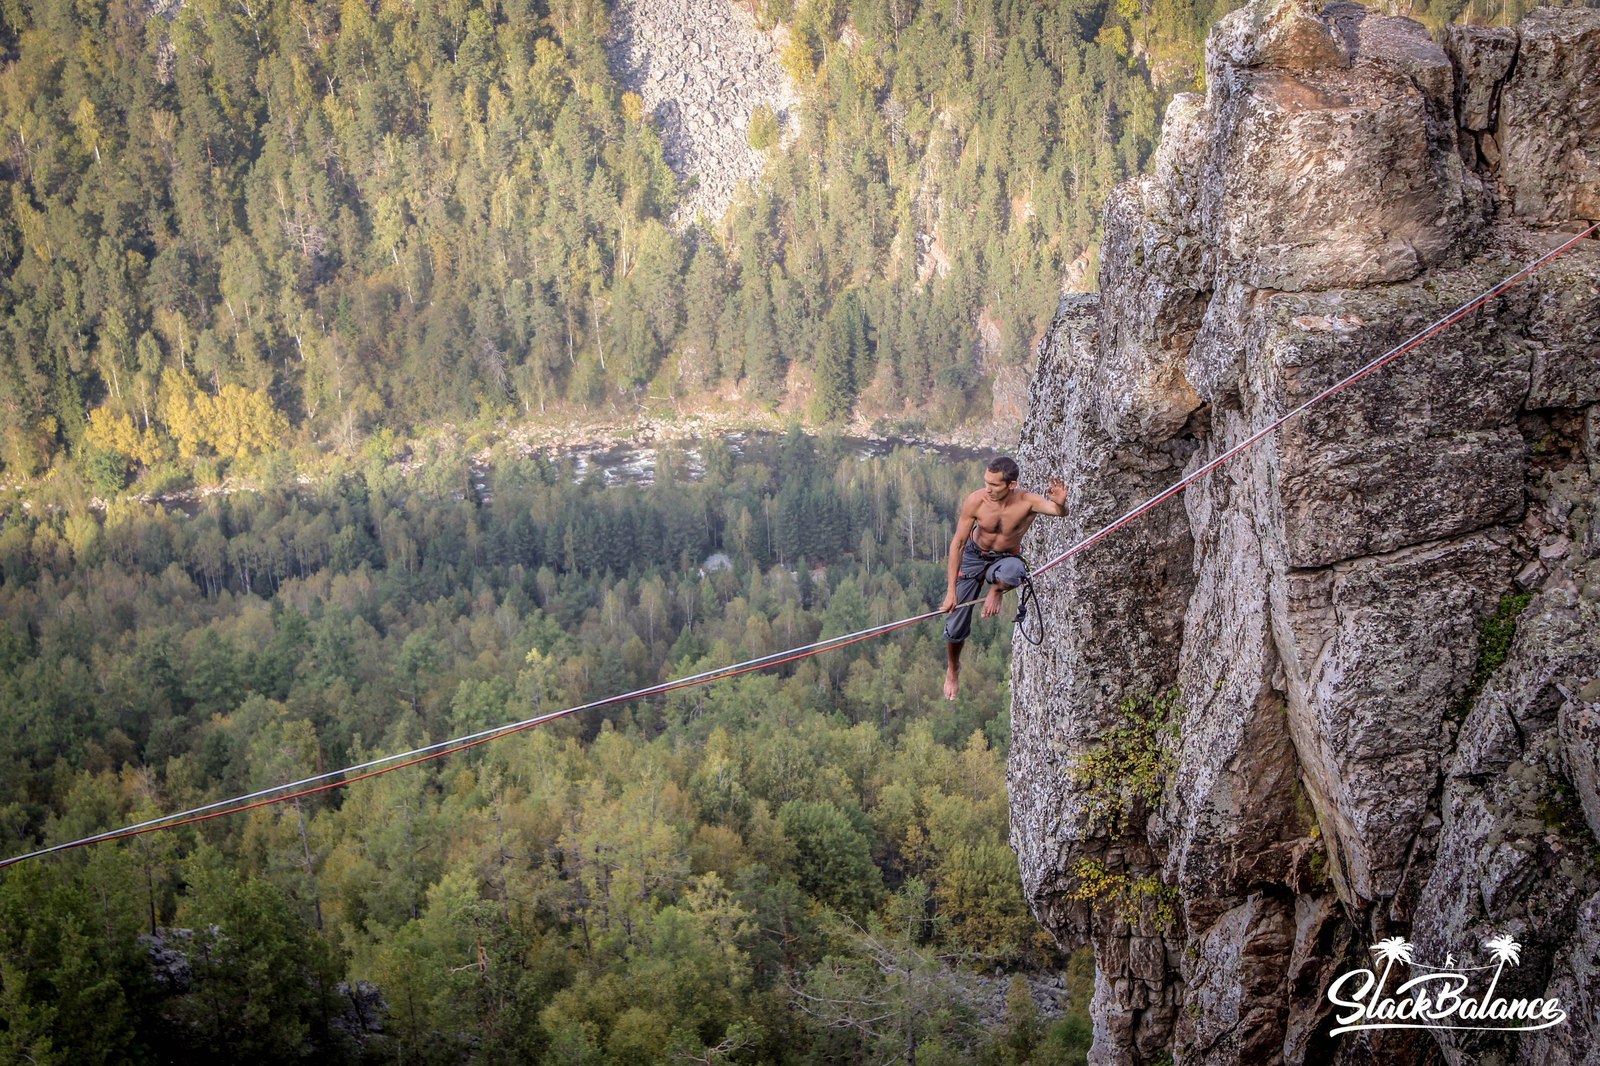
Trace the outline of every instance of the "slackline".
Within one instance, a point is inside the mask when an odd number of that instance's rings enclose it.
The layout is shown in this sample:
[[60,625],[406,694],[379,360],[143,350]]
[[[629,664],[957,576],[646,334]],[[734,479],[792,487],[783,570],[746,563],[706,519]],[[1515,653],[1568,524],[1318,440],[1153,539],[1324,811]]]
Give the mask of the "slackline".
[[[773,668],[871,639],[944,615],[943,610],[933,610],[884,624],[541,715],[224,800],[0,860],[0,869],[20,862],[90,845],[179,827],[299,799],[473,748],[574,714],[706,684],[755,671]],[[1140,504],[1065,549],[1032,572],[1035,577],[1057,567],[1178,494],[1199,479],[1242,453],[1309,409],[1358,382],[1454,324],[1523,281],[1600,229],[1597,222],[1319,393]],[[957,606],[973,606],[981,601],[976,599]]]

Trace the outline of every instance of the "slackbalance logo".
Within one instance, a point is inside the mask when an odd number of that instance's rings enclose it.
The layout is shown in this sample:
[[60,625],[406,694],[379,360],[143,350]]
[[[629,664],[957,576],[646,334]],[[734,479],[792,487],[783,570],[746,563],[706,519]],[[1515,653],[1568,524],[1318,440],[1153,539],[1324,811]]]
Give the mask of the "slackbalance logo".
[[[1452,954],[1441,967],[1413,961],[1413,945],[1398,936],[1381,941],[1371,949],[1383,965],[1381,973],[1366,969],[1347,972],[1334,981],[1327,992],[1330,1002],[1348,1012],[1337,1016],[1331,1035],[1364,1030],[1414,1028],[1513,1031],[1531,1031],[1551,1028],[1568,1018],[1557,999],[1505,999],[1495,994],[1505,964],[1518,965],[1521,946],[1509,936],[1496,936],[1484,942],[1492,962],[1477,966],[1457,966]],[[1389,991],[1389,979],[1396,963],[1403,963],[1411,976]]]

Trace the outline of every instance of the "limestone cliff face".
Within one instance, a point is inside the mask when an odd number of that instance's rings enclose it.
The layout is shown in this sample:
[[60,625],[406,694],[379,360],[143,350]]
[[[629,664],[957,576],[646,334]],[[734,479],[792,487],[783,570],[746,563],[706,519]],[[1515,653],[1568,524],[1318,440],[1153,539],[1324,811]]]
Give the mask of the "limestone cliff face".
[[[1014,658],[1012,835],[1035,914],[1066,946],[1092,942],[1098,962],[1095,1063],[1224,1062],[1600,1062],[1600,241],[1589,241],[1387,369],[1321,405],[1102,544],[1039,580],[1050,639]],[[1442,47],[1418,24],[1346,5],[1289,2],[1233,13],[1208,41],[1208,93],[1174,101],[1152,174],[1120,189],[1108,206],[1100,295],[1068,297],[1042,350],[1021,447],[1025,481],[1061,472],[1073,496],[1069,519],[1037,524],[1031,557],[1053,555],[1516,270],[1600,213],[1600,12],[1538,10],[1513,30],[1455,29]],[[1510,933],[1523,951],[1499,986],[1510,994],[1559,996],[1572,1020],[1535,1037],[1409,1032],[1331,1036],[1327,985],[1385,936],[1408,936],[1420,959],[1481,956],[1484,938]],[[1503,663],[1483,682],[1485,620],[1531,593]],[[1176,691],[1181,709],[1164,728],[1123,702]]]

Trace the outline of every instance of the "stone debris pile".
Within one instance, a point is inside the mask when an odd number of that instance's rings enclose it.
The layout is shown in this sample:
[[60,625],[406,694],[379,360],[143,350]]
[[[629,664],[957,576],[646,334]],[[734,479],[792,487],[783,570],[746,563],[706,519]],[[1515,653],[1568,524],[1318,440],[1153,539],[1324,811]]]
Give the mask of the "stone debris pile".
[[789,130],[796,96],[778,59],[776,36],[758,30],[749,12],[720,0],[620,0],[613,12],[613,33],[609,48],[612,64],[623,84],[642,98],[646,112],[661,132],[667,161],[685,187],[675,222],[689,224],[702,215],[715,220],[727,210],[738,184],[758,179],[764,167],[763,155],[749,146],[748,129],[755,107],[764,104],[776,113],[780,130]]

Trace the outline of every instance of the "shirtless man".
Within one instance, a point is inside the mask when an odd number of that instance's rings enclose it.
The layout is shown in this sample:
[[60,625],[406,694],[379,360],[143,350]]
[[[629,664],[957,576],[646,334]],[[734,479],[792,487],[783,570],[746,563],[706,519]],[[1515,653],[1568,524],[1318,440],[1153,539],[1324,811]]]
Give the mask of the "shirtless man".
[[1021,583],[1027,570],[1016,550],[1036,515],[1065,516],[1067,492],[1063,481],[1052,476],[1047,497],[1015,488],[1020,473],[1016,462],[1005,456],[989,462],[984,478],[985,488],[972,493],[964,500],[949,551],[947,594],[941,609],[946,612],[947,668],[944,690],[946,700],[955,700],[958,690],[959,660],[971,626],[973,606],[970,602],[986,582],[991,586],[980,607],[983,618],[999,614],[1003,593]]

